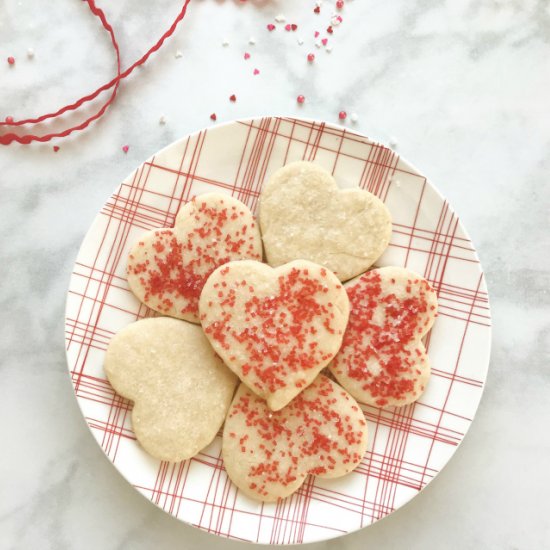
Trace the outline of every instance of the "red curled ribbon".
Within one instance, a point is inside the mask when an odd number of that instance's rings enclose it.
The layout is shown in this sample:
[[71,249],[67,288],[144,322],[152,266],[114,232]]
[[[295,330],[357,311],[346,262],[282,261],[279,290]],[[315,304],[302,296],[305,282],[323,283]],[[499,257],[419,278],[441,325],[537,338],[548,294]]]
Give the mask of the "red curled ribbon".
[[170,27],[160,38],[144,55],[121,73],[120,51],[113,28],[107,20],[103,11],[95,5],[95,0],[86,0],[92,14],[99,18],[103,27],[109,34],[116,55],[117,67],[117,76],[93,92],[68,105],[61,108],[54,112],[36,117],[7,122],[0,122],[0,128],[5,126],[14,127],[30,124],[37,124],[61,116],[66,112],[78,110],[82,105],[95,99],[103,92],[112,88],[110,96],[96,112],[80,124],[68,128],[60,132],[42,135],[6,133],[0,135],[0,145],[6,145],[15,142],[26,144],[36,141],[45,142],[55,138],[65,137],[74,132],[85,129],[93,122],[102,116],[115,99],[120,82],[134,71],[136,67],[146,62],[150,55],[160,49],[167,38],[173,34],[178,24],[185,17],[188,5],[191,0],[185,0],[180,11]]

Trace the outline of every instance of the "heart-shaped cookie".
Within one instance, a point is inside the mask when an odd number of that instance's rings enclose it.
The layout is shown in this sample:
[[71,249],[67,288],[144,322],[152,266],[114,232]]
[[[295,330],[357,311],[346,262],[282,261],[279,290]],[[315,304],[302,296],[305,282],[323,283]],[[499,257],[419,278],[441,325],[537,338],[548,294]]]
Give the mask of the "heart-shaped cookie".
[[403,268],[385,267],[367,272],[345,285],[350,300],[351,312],[342,347],[330,365],[330,369],[338,381],[359,401],[379,407],[402,406],[416,401],[424,390],[431,373],[427,354],[421,339],[431,329],[437,314],[437,294],[427,281],[412,271]]
[[306,261],[296,261],[274,269],[259,262],[244,260],[226,264],[214,271],[205,284],[200,300],[200,317],[203,328],[213,347],[224,361],[253,391],[266,400],[271,409],[277,410],[283,407],[314,380],[318,373],[334,356],[340,347],[349,314],[349,301],[341,282],[328,269]]
[[211,347],[199,326],[171,318],[148,318],[129,325],[113,337],[109,344],[104,365],[107,376],[114,389],[122,396],[133,401],[132,423],[136,437],[146,451],[153,456],[162,460],[177,462],[192,457],[211,442],[222,425],[233,395],[238,379],[222,362]]
[[390,213],[383,203],[371,193],[360,189],[339,189],[333,177],[317,165],[307,162],[295,162],[276,171],[264,186],[260,199],[260,223],[265,252],[269,265],[278,266],[296,259],[305,259],[324,266],[335,273],[341,281],[345,281],[367,270],[381,255],[389,243],[392,228]]
[[238,200],[225,195],[209,193],[194,198],[180,209],[173,229],[160,229],[147,232],[135,244],[130,252],[128,262],[128,283],[135,296],[147,306],[162,314],[198,323],[198,300],[205,281],[213,270],[228,261],[240,259],[262,260],[262,247],[259,229],[250,210]]
[[348,393],[325,376],[319,375],[311,385],[280,411],[271,412],[264,401],[242,384],[237,391],[226,419],[223,435],[223,459],[228,476],[243,492],[253,498],[265,501],[272,501],[289,496],[299,488],[309,474],[327,478],[341,477],[351,471],[361,462],[367,446],[367,425],[359,405]]

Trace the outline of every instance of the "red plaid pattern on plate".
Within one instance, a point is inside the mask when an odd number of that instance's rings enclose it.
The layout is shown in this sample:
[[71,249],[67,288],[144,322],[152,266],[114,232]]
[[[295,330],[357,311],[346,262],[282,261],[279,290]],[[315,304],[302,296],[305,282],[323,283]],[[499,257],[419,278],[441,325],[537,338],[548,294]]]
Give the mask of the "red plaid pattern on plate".
[[[144,163],[119,186],[95,219],[81,246],[71,279],[66,309],[66,348],[69,369],[78,403],[94,437],[121,474],[139,491],[166,512],[205,531],[233,539],[271,544],[303,543],[327,539],[368,526],[406,503],[433,479],[451,457],[467,431],[477,409],[486,376],[490,350],[490,315],[488,297],[481,266],[468,236],[449,205],[423,175],[389,149],[358,134],[330,124],[285,118],[263,118],[230,123],[199,132],[174,143]],[[278,168],[294,160],[311,160],[332,172],[341,187],[360,186],[382,198],[393,215],[393,233],[390,246],[376,265],[406,266],[430,280],[439,295],[439,316],[426,341],[433,372],[426,392],[416,404],[384,412],[371,406],[362,406],[370,431],[368,450],[361,465],[349,476],[331,481],[310,477],[294,495],[277,504],[261,504],[243,496],[226,476],[221,457],[221,436],[191,460],[176,464],[161,462],[147,455],[136,442],[130,420],[131,403],[114,393],[103,372],[103,359],[110,337],[132,321],[155,314],[139,303],[128,288],[125,274],[128,249],[144,230],[172,226],[179,207],[194,196],[211,190],[233,195],[255,211],[263,182]]]

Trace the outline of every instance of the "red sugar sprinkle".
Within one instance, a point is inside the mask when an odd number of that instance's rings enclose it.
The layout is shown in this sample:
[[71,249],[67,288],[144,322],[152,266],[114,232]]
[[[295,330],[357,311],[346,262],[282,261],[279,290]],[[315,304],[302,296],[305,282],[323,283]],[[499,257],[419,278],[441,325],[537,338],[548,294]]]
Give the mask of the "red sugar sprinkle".
[[274,28],[276,28],[274,24],[271,23],[267,25],[267,30],[271,32],[272,31],[276,29]]
[[216,113],[212,113],[210,116],[210,118],[212,121],[216,121],[217,119],[217,117]]
[[330,25],[327,29],[327,33],[332,34],[333,34],[333,27],[331,26]]
[[244,55],[244,59],[247,60],[250,58],[250,54],[247,52],[245,52]]
[[298,27],[298,25],[296,24],[291,24],[291,27],[292,31],[296,31]]
[[8,124],[12,124],[14,122],[14,118],[12,116],[8,116],[5,118],[5,122]]
[[125,153],[127,153],[129,150],[129,145],[125,145],[122,147],[122,151]]
[[[428,312],[428,294],[434,292],[425,280],[415,280],[415,293],[400,299],[392,290],[387,290],[382,286],[383,282],[379,271],[374,270],[367,273],[347,289],[351,307],[351,313],[341,350],[334,360],[333,365],[336,373],[344,372],[351,378],[363,382],[363,390],[368,391],[380,406],[387,405],[388,398],[402,399],[415,389],[417,359],[423,354],[412,345],[432,317]],[[374,361],[379,367],[374,374],[366,365]],[[380,321],[380,313],[374,314],[382,309],[382,316]],[[396,284],[395,280],[391,279],[392,284]],[[400,282],[399,289],[404,284]]]
[[232,94],[229,98],[230,101],[232,102],[236,102],[237,98],[235,94]]
[[313,63],[313,62],[315,59],[315,55],[313,53],[309,53],[307,57],[308,62]]
[[315,12],[313,13],[319,14],[320,12],[320,7],[318,6],[316,6],[313,11]]
[[11,56],[7,58],[7,61],[9,65],[14,65],[15,63],[15,58]]
[[320,34],[317,30],[316,32],[315,30],[314,35],[315,38],[319,37]]
[[321,43],[325,46],[327,45],[328,41],[328,39],[327,38],[323,38],[321,41]]
[[347,117],[347,113],[344,111],[340,111],[338,116],[340,120],[345,120]]
[[260,73],[259,69],[255,68],[253,71],[253,74],[256,75],[260,74]]
[[60,148],[59,146],[55,145],[54,147],[53,145],[53,150],[54,152],[58,152]]
[[285,26],[285,30],[287,31],[291,31],[292,27],[291,24],[286,24]]
[[305,101],[305,96],[301,95],[298,95],[297,97],[297,101],[299,104],[303,104]]
[[344,0],[337,0],[336,4],[336,8],[340,10],[343,9],[344,5]]

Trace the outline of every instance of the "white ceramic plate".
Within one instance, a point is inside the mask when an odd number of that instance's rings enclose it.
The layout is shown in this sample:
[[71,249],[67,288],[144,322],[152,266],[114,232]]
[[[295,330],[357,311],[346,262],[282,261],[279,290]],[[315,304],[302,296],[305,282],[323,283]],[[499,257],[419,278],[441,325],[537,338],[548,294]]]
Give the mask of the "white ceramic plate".
[[[482,393],[490,352],[490,313],[483,271],[467,234],[447,202],[426,178],[391,150],[349,130],[329,124],[295,119],[264,118],[230,123],[204,130],[174,143],[144,163],[119,186],[96,217],[81,246],[70,283],[66,314],[66,343],[68,366],[80,408],[96,440],[117,469],[138,491],[170,515],[211,533],[239,540],[276,544],[301,543],[327,539],[368,526],[407,503],[438,474],[457,448],[471,424]],[[213,190],[233,195],[255,211],[263,182],[279,167],[299,159],[314,161],[332,172],[341,187],[360,186],[378,195],[393,213],[392,243],[377,265],[406,266],[425,276],[439,293],[439,316],[426,342],[433,371],[427,390],[418,403],[403,408],[385,411],[363,406],[371,438],[362,464],[350,475],[333,481],[309,477],[298,493],[277,504],[261,504],[242,495],[226,477],[220,452],[220,437],[193,459],[177,464],[161,462],[148,456],[135,440],[131,423],[131,404],[114,393],[104,375],[103,360],[108,340],[120,329],[151,312],[137,301],[128,288],[124,274],[129,247],[144,230],[172,225],[179,206],[196,195]]]

